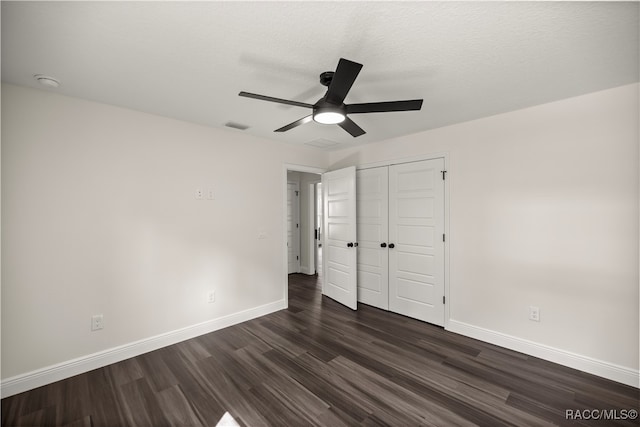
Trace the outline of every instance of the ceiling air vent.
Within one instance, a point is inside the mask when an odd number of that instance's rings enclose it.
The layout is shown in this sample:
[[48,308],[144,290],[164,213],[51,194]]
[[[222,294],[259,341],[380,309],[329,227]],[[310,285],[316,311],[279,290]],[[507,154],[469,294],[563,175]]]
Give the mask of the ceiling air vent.
[[250,126],[234,122],[231,121],[224,124],[226,125],[224,126],[240,130],[244,130],[243,131],[249,128]]
[[315,139],[317,140],[313,140],[306,143],[304,144],[320,148],[326,148],[334,146],[339,144],[338,142],[330,140],[324,139]]

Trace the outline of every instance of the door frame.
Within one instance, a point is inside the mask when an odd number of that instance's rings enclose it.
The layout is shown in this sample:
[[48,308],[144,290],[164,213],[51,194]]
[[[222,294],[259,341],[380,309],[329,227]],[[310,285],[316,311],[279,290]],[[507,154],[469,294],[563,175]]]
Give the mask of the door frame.
[[406,163],[410,163],[440,158],[444,158],[444,167],[447,172],[444,182],[444,232],[446,236],[446,240],[444,250],[444,292],[446,301],[444,309],[444,328],[448,330],[449,326],[451,301],[450,288],[450,252],[453,239],[450,233],[450,194],[452,175],[449,171],[451,170],[450,152],[435,152],[435,153],[406,157],[356,165],[356,170],[367,169],[378,167],[389,166]]
[[290,171],[311,173],[321,175],[328,170],[325,168],[321,168],[295,164],[284,163],[282,171],[282,234],[281,238],[282,270],[283,296],[285,303],[285,307],[288,307],[288,263],[287,240],[287,185],[288,181],[287,172]]

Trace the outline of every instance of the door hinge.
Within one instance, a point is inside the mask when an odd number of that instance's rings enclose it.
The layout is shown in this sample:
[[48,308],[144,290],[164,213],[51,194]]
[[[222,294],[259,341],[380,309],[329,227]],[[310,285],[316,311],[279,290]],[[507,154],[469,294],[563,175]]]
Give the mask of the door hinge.
[[447,241],[446,240],[445,234],[443,234],[442,239],[443,242]]
[[299,256],[296,256],[296,260],[299,260]]
[[447,172],[448,171],[445,170],[441,171],[442,175],[442,179],[445,180],[445,176]]
[[444,296],[443,295],[442,300],[443,304],[445,304],[446,297]]
[[299,228],[299,224],[296,224],[296,228]]
[[297,196],[299,195],[299,191],[296,190],[295,193],[296,197]]

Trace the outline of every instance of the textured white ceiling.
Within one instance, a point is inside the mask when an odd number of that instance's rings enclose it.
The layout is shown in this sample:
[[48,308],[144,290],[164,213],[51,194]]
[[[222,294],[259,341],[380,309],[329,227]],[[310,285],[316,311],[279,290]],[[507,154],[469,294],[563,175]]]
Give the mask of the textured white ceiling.
[[[324,149],[336,149],[422,131],[639,81],[639,15],[637,2],[173,2],[2,2],[2,80],[13,84],[37,87],[33,74],[53,75],[62,82],[57,93],[83,98],[221,128],[229,121],[251,126],[243,132],[295,144],[309,144]],[[282,134],[272,131],[310,113],[306,109],[238,97],[241,90],[314,104],[325,92],[318,79],[320,72],[334,70],[340,57],[365,64],[345,102],[354,103],[424,98],[422,111],[352,115],[352,119],[368,132],[355,139],[335,125],[307,124]]]

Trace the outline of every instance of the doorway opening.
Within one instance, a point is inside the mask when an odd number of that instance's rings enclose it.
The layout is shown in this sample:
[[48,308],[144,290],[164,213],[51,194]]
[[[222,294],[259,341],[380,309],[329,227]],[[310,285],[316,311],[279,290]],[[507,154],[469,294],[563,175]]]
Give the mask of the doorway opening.
[[285,165],[284,187],[285,191],[285,208],[284,212],[285,232],[285,247],[284,262],[287,273],[285,281],[285,299],[288,304],[288,288],[290,278],[305,276],[314,276],[319,279],[322,275],[322,246],[321,242],[322,234],[322,195],[321,184],[323,169],[294,165]]
[[288,173],[287,192],[287,242],[288,274],[299,273],[301,268],[300,253],[301,255],[300,246],[300,190],[299,192],[300,185],[299,181],[294,180],[293,173]]

